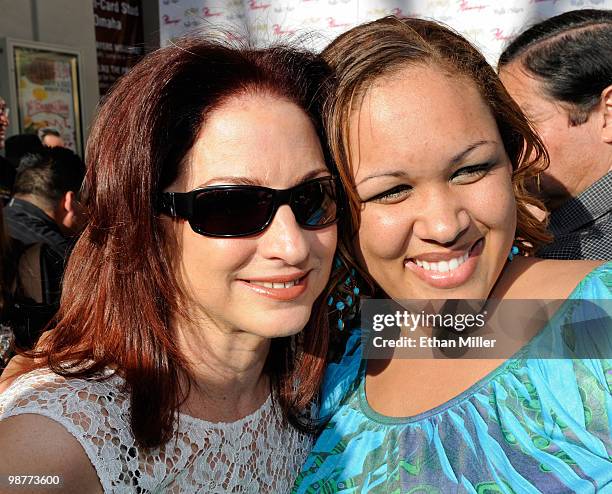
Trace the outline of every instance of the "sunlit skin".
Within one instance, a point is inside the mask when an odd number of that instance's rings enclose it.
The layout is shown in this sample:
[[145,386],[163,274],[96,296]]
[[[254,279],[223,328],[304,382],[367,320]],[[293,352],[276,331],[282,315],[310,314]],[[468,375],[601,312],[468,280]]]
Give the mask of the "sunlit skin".
[[596,108],[585,123],[578,125],[572,125],[567,107],[547,95],[541,82],[522,68],[519,61],[504,66],[500,71],[500,78],[508,91],[532,123],[545,144],[550,157],[550,167],[542,174],[541,187],[541,195],[550,209],[556,209],[570,198],[578,195],[612,168],[612,146],[602,139],[602,126],[605,125],[603,112],[604,104]]
[[[511,166],[493,117],[473,84],[427,67],[420,66],[406,69],[378,81],[365,96],[360,111],[354,112],[350,122],[350,143],[358,194],[364,202],[357,245],[361,260],[386,294],[395,299],[425,298],[430,299],[464,298],[482,299],[487,297],[499,275],[512,244],[516,220],[516,211],[510,179]],[[415,263],[447,261],[469,255],[468,259],[455,270],[444,272],[423,269]]]

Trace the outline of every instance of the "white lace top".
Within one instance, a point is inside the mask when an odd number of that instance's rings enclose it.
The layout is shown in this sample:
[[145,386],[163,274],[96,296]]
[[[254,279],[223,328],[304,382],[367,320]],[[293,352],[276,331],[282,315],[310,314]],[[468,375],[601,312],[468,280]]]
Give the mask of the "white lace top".
[[129,424],[129,396],[120,389],[124,382],[119,376],[114,376],[104,381],[63,378],[43,368],[21,376],[0,397],[0,420],[16,415],[28,413],[43,415],[61,424],[79,441],[94,467],[105,493],[282,493],[290,490],[300,468],[312,446],[310,439],[290,426],[284,428],[270,398],[253,414],[232,423],[213,423],[180,414],[175,438],[160,448],[142,449],[136,446]]

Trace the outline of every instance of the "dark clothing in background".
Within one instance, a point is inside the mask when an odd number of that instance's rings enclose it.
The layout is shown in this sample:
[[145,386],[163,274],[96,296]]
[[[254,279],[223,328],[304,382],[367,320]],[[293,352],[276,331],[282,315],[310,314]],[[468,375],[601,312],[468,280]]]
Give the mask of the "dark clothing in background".
[[576,197],[569,200],[560,207],[551,213],[549,227],[555,238],[553,242],[540,249],[537,254],[538,257],[553,259],[569,259],[612,260],[612,171],[608,173]]
[[[47,323],[51,321],[59,306],[63,273],[73,242],[62,234],[57,224],[38,207],[24,200],[13,198],[4,209],[4,218],[8,234],[16,244],[14,265],[19,265],[20,259],[31,249],[39,247],[40,252],[36,258],[39,265],[35,276],[29,280],[19,279],[23,275],[22,270],[18,268],[17,291],[14,298],[13,308],[9,317],[11,325],[15,334],[16,344],[19,348],[26,349],[33,347]],[[41,301],[32,300],[22,294],[19,288],[33,282],[40,285]]]
[[[64,267],[64,259],[60,257],[46,244],[39,243],[31,246],[22,254],[22,258],[32,257],[36,265],[33,273],[25,272],[20,262],[17,279],[17,287],[9,317],[10,324],[15,335],[15,345],[22,349],[30,349],[34,347],[44,329],[57,313],[61,296],[62,282]],[[29,289],[36,285],[40,292],[40,300],[34,300],[22,286],[29,283]]]
[[51,250],[66,261],[70,251],[70,240],[62,234],[54,220],[47,215],[38,207],[26,201],[13,197],[4,209],[4,217],[7,230],[10,237],[18,241],[25,247],[37,243],[42,243],[48,245]]
[[0,157],[0,200],[2,203],[2,205],[6,205],[10,199],[11,194],[16,175],[16,170],[9,160],[1,156]]

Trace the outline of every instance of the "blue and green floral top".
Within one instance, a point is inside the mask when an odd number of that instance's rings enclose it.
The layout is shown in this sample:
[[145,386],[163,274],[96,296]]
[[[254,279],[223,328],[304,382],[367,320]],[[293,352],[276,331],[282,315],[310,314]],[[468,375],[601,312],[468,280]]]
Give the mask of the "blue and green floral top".
[[[578,310],[571,302],[581,300],[610,300],[612,296],[612,262],[597,268],[584,278],[546,327],[517,354],[457,397],[442,405],[413,417],[393,418],[380,415],[368,406],[364,389],[366,361],[362,359],[359,330],[352,334],[340,363],[330,365],[324,383],[321,416],[332,415],[306,461],[293,489],[294,493],[502,493],[612,493],[612,314],[584,314],[592,305],[582,304]],[[555,338],[556,344],[565,345],[565,356],[580,349],[580,358],[549,359],[527,357],[529,348],[538,344],[538,340],[559,331],[566,322],[577,318],[585,322],[578,338]]]

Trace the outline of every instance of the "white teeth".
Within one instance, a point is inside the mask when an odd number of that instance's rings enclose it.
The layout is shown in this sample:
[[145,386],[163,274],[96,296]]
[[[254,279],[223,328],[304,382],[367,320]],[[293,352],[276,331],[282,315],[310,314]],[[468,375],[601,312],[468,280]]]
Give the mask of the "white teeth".
[[250,283],[267,288],[273,288],[278,289],[289,288],[294,286],[300,281],[298,280],[292,280],[294,281],[284,282],[274,282],[276,283],[268,282],[250,281]]
[[455,270],[467,260],[469,256],[469,251],[463,255],[459,257],[451,259],[447,261],[432,262],[422,261],[415,259],[415,262],[417,265],[425,270],[430,270],[442,272],[446,272]]

